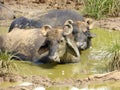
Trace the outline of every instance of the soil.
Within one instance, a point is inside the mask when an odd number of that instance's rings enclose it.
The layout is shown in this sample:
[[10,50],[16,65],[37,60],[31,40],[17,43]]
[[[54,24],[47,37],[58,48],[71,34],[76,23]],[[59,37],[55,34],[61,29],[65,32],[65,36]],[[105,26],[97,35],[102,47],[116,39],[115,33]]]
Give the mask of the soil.
[[[78,11],[82,10],[83,6],[83,4],[82,0],[81,1],[79,0],[0,0],[1,3],[4,3],[4,5],[13,11],[14,11],[15,16],[16,18],[22,16],[29,18],[35,18],[35,19],[39,16],[45,13],[49,10],[54,9],[71,9],[80,10]],[[120,17],[110,17],[112,18],[107,18],[99,20],[96,20],[95,23],[96,23],[95,26],[96,27],[104,28],[110,30],[120,30],[120,24],[119,26],[120,21]],[[12,21],[13,20],[0,20],[0,26],[10,26],[10,25]]]
[[60,81],[51,80],[50,78],[41,76],[22,76],[13,74],[9,75],[1,75],[0,78],[0,82],[2,83],[7,81],[8,82],[28,82],[32,84],[28,86],[21,85],[13,86],[7,88],[1,89],[0,90],[32,90],[37,87],[49,87],[53,86],[56,87],[54,86],[60,87],[60,86],[64,87],[63,86],[67,87],[74,86],[80,88],[78,87],[83,87],[88,85],[92,83],[96,83],[114,81],[119,81],[120,79],[120,71],[116,70],[117,71],[114,71],[102,74],[96,74],[83,79],[78,79],[72,78]]
[[96,26],[102,28],[104,28],[110,30],[120,30],[120,17],[110,17],[112,18],[108,18],[102,19],[98,21],[96,21]]
[[[10,75],[6,74],[0,75],[0,83],[6,82],[27,82],[25,81],[32,83],[32,85],[28,86],[19,86],[9,87],[5,89],[0,89],[1,90],[32,90],[36,87],[41,86],[49,87],[52,86],[74,86],[79,87],[85,85],[87,85],[93,82],[93,83],[97,82],[101,82],[114,81],[120,80],[120,71],[114,71],[112,72],[111,72],[103,74],[99,74],[93,75],[83,79],[75,79],[73,78],[67,79],[63,81],[54,81],[47,77],[37,76],[33,76],[27,77],[29,76],[23,76],[12,74]],[[79,0],[61,0],[63,2],[59,2],[60,0],[0,0],[1,4],[2,3],[13,10],[15,14],[15,17],[24,16],[28,18],[36,18],[36,17],[45,13],[49,10],[54,9],[74,9],[81,10],[83,5],[83,3],[81,2],[78,3]],[[106,28],[104,29],[113,30],[120,30],[120,17],[111,17],[113,18],[108,18],[96,21],[95,27]],[[8,27],[13,20],[8,20],[8,19],[6,20],[0,20],[0,26],[6,26]]]

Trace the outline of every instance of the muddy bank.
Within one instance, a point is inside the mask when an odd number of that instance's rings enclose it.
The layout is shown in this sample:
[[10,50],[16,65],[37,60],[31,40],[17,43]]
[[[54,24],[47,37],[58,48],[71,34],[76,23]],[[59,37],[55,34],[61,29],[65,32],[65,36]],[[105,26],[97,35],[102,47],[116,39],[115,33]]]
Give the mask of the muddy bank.
[[110,30],[120,30],[120,17],[114,17],[110,18],[107,18],[96,21],[96,27],[104,28]]
[[[28,18],[32,19],[36,18],[35,19],[41,15],[42,15],[48,11],[48,10],[55,9],[77,9],[77,10],[81,9],[81,8],[83,4],[83,3],[77,0],[68,0],[70,1],[65,0],[59,1],[61,0],[0,0],[0,3],[2,3],[3,8],[0,8],[0,12],[5,12],[1,14],[0,17],[4,18],[0,20],[0,26],[10,26],[10,25],[13,20],[13,19],[9,18],[10,14],[9,15],[10,11],[9,13],[10,10],[12,15],[13,13],[14,19],[20,17],[21,16],[27,17]],[[4,9],[5,6],[5,11]]]
[[112,81],[120,81],[120,71],[117,70],[115,71],[102,74],[98,74],[92,75],[86,78],[82,79],[78,78],[80,79],[71,78],[59,81],[53,80],[49,79],[51,78],[40,76],[27,76],[13,75],[15,74],[9,75],[1,75],[0,78],[0,83],[7,82],[5,81],[10,82],[18,82],[20,83],[25,82],[29,82],[28,86],[27,86],[20,84],[15,86],[11,86],[7,88],[3,89],[0,89],[1,90],[14,90],[12,89],[17,90],[32,90],[37,87],[48,87],[55,86],[53,87],[57,86],[56,87],[66,86],[64,87],[68,86],[66,87],[74,86],[80,88],[78,87],[83,87],[93,83],[93,84],[96,83],[100,83]]
[[14,15],[17,19],[17,17],[24,16],[30,18],[36,17],[42,14],[42,13],[47,11],[51,9],[76,9],[78,10],[82,8],[80,7],[84,4],[83,3],[77,0],[68,0],[70,1],[66,0],[5,0],[3,4],[6,9],[11,9],[9,10],[3,10],[7,16],[9,14],[8,11],[12,10],[10,11],[14,12]]
[[[82,1],[74,0],[61,0],[63,1],[57,0],[24,0],[26,1],[22,0],[5,0],[4,3],[4,4],[7,8],[5,9],[10,9],[13,13],[14,11],[14,14],[12,13],[15,17],[16,18],[22,16],[32,19],[35,19],[41,15],[45,14],[48,11],[52,9],[71,9],[78,10],[79,13],[81,11],[83,7],[83,3]],[[114,17],[110,18],[107,18],[99,20],[94,23],[96,23],[95,26],[96,27],[104,28],[110,30],[120,30],[120,24],[119,26],[120,21],[120,17]],[[10,26],[10,25],[13,20],[7,19],[6,17],[6,20],[0,20],[0,26]],[[10,10],[4,10],[4,14],[7,14],[2,16],[6,16],[10,13],[8,11]],[[0,2],[3,3],[3,1]]]

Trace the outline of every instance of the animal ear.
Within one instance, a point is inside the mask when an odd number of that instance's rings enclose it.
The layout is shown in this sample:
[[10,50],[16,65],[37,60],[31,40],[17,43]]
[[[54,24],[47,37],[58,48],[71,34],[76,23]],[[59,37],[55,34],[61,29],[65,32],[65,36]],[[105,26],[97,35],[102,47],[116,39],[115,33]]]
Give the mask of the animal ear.
[[48,34],[47,33],[51,30],[52,30],[52,27],[49,25],[45,25],[43,26],[41,31],[44,36]]
[[86,18],[85,21],[88,25],[89,29],[92,29],[94,27],[95,21],[94,20],[90,18]]
[[78,25],[79,31],[83,31],[84,32],[88,31],[89,28],[87,23],[83,21],[76,21],[76,23],[77,27]]
[[64,36],[71,34],[73,30],[73,26],[70,24],[66,24],[65,26],[64,24],[63,31],[63,35],[66,35]]
[[69,24],[73,24],[74,23],[73,20],[70,19],[65,21],[64,25]]
[[67,37],[66,39],[68,47],[67,45],[67,48],[69,48],[68,51],[69,52],[74,56],[77,57],[80,55],[79,51],[74,41]]
[[44,25],[43,27],[45,30],[45,31],[49,32],[48,31],[52,29],[52,26],[48,25]]

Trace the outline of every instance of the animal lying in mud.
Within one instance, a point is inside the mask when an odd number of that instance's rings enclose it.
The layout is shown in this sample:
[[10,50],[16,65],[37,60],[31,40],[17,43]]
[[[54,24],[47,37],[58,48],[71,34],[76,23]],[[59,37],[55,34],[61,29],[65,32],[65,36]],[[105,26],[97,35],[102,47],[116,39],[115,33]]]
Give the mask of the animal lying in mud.
[[17,57],[24,60],[29,60],[31,61],[37,58],[38,53],[37,53],[39,49],[45,41],[46,39],[46,37],[45,37],[47,33],[50,29],[50,26],[43,26],[41,29],[37,30],[34,29],[24,30],[24,33],[22,29],[20,31],[18,28],[14,28],[14,30],[9,33],[5,34],[6,35],[1,35],[0,38],[1,44],[0,42],[0,47],[2,51],[6,51],[12,53],[17,55],[15,56],[19,56]]
[[84,50],[90,47],[91,45],[91,40],[94,36],[95,38],[95,34],[93,34],[90,32],[90,28],[91,30],[94,24],[93,20],[89,19],[84,19],[83,16],[81,16],[78,12],[71,10],[50,10],[50,11],[43,15],[38,17],[38,19],[36,20],[31,19],[31,20],[24,17],[21,17],[14,20],[11,24],[9,30],[9,32],[13,30],[13,28],[17,27],[22,29],[23,28],[33,28],[33,27],[37,28],[41,28],[43,25],[48,24],[54,27],[55,26],[60,26],[64,25],[64,24],[66,21],[67,20],[69,21],[66,23],[72,24],[73,28],[73,32],[72,33],[74,37],[74,41],[75,41],[77,46],[79,49],[80,50]]
[[11,53],[12,53],[18,57],[18,59],[26,60],[34,62],[39,61],[44,63],[51,62],[64,63],[68,63],[79,62],[80,60],[80,54],[78,49],[74,41],[74,40],[70,39],[71,36],[72,38],[72,32],[73,28],[71,24],[66,24],[62,27],[53,27],[49,25],[45,25],[41,27],[43,28],[37,29],[24,29],[14,28],[14,30],[10,32],[5,35],[0,36],[0,47],[1,51],[7,51]]

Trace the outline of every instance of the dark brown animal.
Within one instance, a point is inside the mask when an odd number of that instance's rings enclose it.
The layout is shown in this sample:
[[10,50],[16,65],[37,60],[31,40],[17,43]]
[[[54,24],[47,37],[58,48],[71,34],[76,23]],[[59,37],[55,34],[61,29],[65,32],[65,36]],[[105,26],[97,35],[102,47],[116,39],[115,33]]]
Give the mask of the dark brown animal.
[[[15,20],[11,23],[11,25],[9,29],[9,32],[17,25],[18,28],[26,28],[27,26],[31,27],[32,25],[32,27],[41,28],[42,25],[47,24],[48,24],[54,27],[55,26],[60,26],[65,25],[63,24],[67,21],[65,20],[69,20],[68,23],[72,24],[73,28],[73,32],[72,33],[74,37],[75,43],[76,41],[77,46],[79,49],[80,51],[81,49],[84,50],[90,47],[91,45],[91,40],[94,36],[95,38],[95,34],[92,34],[90,31],[90,29],[92,29],[94,22],[92,20],[88,19],[84,19],[82,15],[81,15],[77,12],[73,10],[50,10],[50,11],[43,15],[37,18],[39,19],[35,20],[30,20],[26,18],[21,17],[24,19],[22,21],[21,18],[19,18]],[[26,22],[27,21],[29,22]]]
[[14,53],[19,58],[23,60],[27,60],[32,61],[39,59],[39,55],[38,51],[39,49],[44,43],[46,39],[47,32],[52,29],[51,28],[51,27],[47,25],[44,26],[40,29],[37,30],[35,29],[24,30],[16,28],[12,31],[11,32],[6,34],[7,35],[0,36],[0,41],[1,39],[2,43],[0,43],[1,45],[1,49],[2,51],[6,51],[6,50],[11,53]]
[[39,61],[44,63],[51,62],[66,63],[79,62],[80,60],[80,56],[79,51],[74,41],[74,38],[73,40],[69,38],[72,33],[73,27],[72,29],[72,25],[68,24],[66,24],[62,27],[57,27],[53,28],[50,26],[46,25],[42,27],[43,28],[37,30],[35,29],[27,29],[27,30],[15,28],[14,30],[7,34],[0,37],[0,39],[2,43],[0,44],[1,48],[2,52],[3,51],[7,50],[8,52],[13,53],[19,58],[23,60],[33,61],[34,62],[39,60]]

